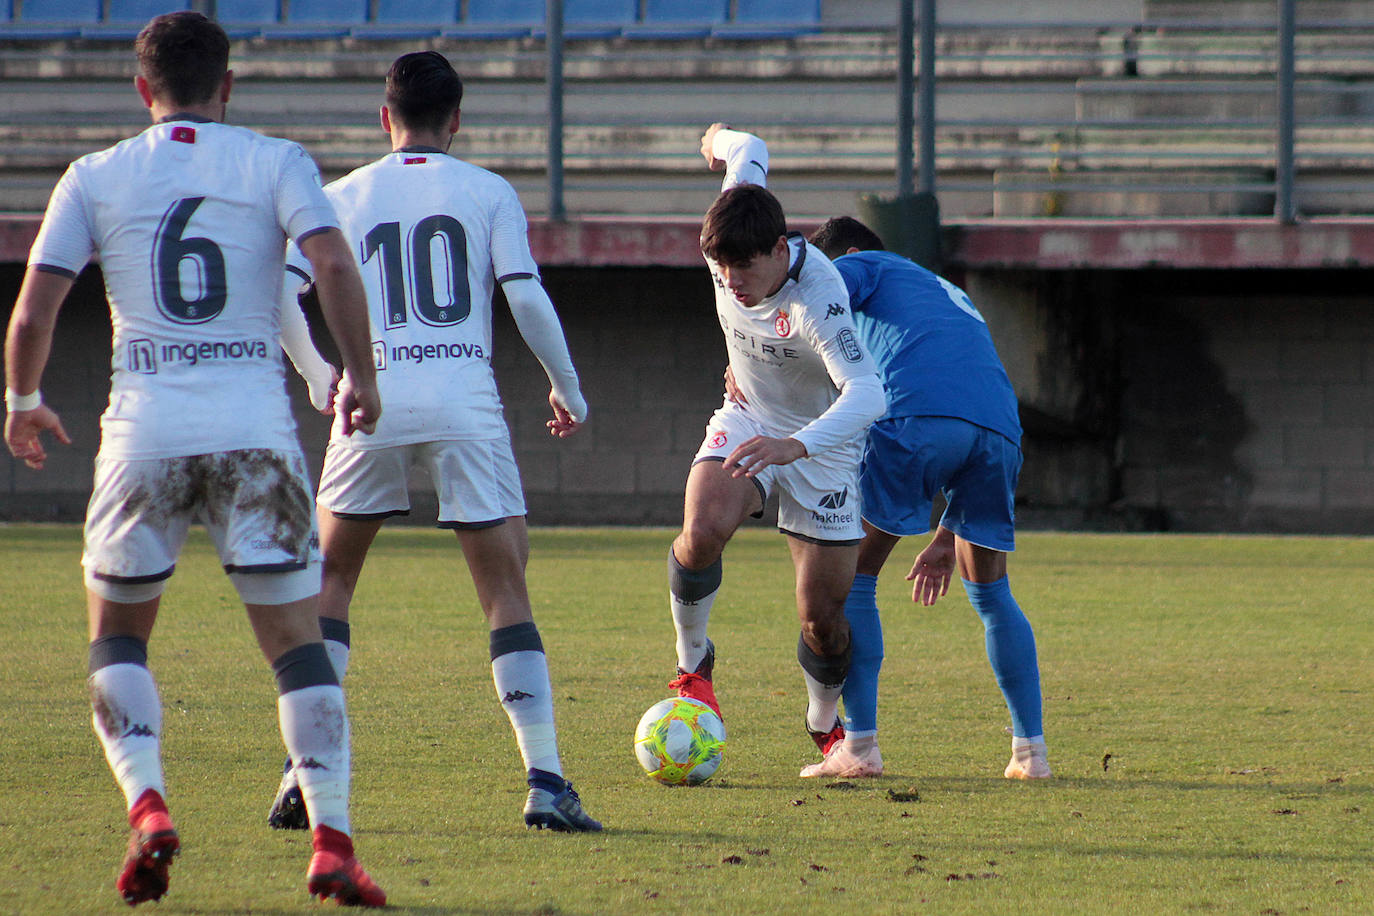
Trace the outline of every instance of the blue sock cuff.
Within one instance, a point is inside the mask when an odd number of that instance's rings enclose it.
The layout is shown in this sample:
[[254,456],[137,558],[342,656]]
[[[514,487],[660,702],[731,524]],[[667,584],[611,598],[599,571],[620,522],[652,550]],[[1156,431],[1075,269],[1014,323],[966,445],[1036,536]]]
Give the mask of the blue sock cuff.
[[1010,593],[1009,576],[1005,576],[991,583],[978,583],[967,580],[961,580],[971,603],[977,604],[982,601],[995,600],[1004,595]]
[[536,625],[532,620],[489,631],[489,651],[491,660],[510,653],[522,651],[543,652],[542,642]]
[[90,643],[88,659],[88,674],[92,674],[105,667],[116,664],[131,664],[147,667],[147,650],[146,643],[136,637],[127,635],[108,635],[97,639]]
[[877,579],[877,575],[861,574],[856,574],[852,583],[850,593],[852,595],[876,596]]
[[283,653],[272,663],[280,695],[313,686],[338,686],[339,682],[333,666],[322,641],[300,645]]

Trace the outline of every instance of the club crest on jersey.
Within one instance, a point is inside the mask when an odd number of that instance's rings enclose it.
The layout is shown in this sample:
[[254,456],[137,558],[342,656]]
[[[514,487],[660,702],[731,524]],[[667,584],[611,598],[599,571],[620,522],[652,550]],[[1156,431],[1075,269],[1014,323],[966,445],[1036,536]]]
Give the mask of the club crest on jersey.
[[723,432],[717,432],[708,439],[708,448],[717,449],[725,445],[728,440],[727,435]]
[[779,337],[785,337],[789,336],[791,329],[789,314],[780,310],[775,319],[775,331]]

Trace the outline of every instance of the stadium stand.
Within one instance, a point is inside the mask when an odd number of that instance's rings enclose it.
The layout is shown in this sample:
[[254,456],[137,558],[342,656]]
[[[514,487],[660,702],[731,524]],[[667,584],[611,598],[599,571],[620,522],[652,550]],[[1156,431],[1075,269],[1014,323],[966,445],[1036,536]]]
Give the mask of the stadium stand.
[[712,28],[723,25],[729,21],[729,0],[702,0],[694,4],[686,4],[673,0],[644,0],[642,24],[630,30],[626,34],[643,39],[696,39],[709,37]]
[[821,0],[737,0],[734,13],[729,22],[712,27],[712,36],[740,40],[760,40],[799,35],[819,31],[821,20]]

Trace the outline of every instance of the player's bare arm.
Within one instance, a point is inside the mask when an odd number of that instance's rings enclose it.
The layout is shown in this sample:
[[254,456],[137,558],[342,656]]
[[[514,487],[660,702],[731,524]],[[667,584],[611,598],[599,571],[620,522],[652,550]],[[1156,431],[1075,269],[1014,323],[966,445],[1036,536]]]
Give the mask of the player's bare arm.
[[47,455],[40,436],[44,431],[51,432],[60,443],[69,445],[71,441],[55,411],[40,402],[26,410],[15,408],[39,393],[39,385],[49,355],[58,312],[73,283],[72,277],[28,268],[10,320],[5,345],[7,403],[14,396],[20,396],[20,400],[10,403],[5,422],[5,441],[11,453],[31,468],[42,469]]
[[955,534],[947,528],[940,527],[929,545],[919,553],[905,579],[913,582],[912,601],[927,606],[933,606],[939,598],[946,595],[956,564]]
[[349,382],[346,395],[342,387],[334,409],[342,415],[345,435],[356,430],[368,435],[373,432],[382,409],[377,389],[364,289],[354,260],[342,233],[335,228],[308,235],[299,242],[301,251],[310,262],[323,313],[340,352]]

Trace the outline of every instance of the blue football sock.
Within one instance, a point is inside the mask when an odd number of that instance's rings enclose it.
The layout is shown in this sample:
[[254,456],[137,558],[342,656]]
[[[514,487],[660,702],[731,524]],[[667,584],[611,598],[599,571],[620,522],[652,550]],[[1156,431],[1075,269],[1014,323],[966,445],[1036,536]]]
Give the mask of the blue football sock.
[[1043,735],[1042,700],[1035,642],[1032,627],[1012,596],[1008,578],[1004,577],[993,583],[974,583],[964,579],[963,584],[970,601],[984,623],[987,653],[998,684],[1002,691],[1011,715],[1013,735],[1017,737],[1031,737]]
[[845,605],[845,613],[850,626],[852,652],[848,676],[843,689],[844,723],[847,732],[875,732],[877,727],[878,679],[884,655],[883,635],[879,611],[876,602],[877,576],[860,574],[855,577]]

